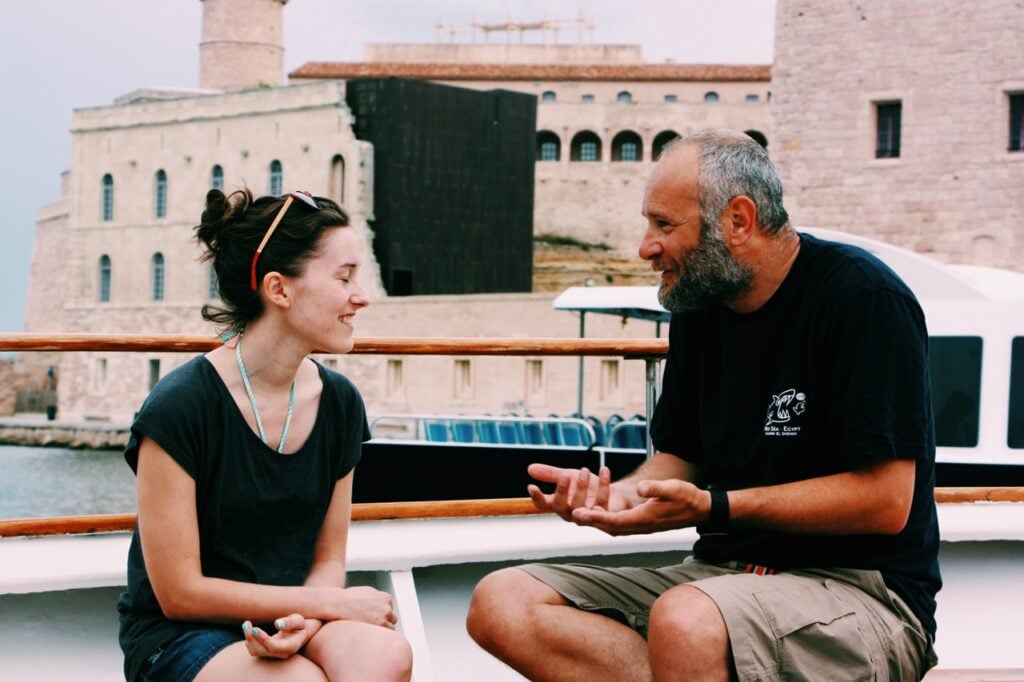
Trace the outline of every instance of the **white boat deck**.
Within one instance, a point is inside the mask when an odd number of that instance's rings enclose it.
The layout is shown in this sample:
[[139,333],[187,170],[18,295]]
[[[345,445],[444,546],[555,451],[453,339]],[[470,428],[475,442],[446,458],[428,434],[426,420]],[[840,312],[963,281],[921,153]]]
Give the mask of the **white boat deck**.
[[[485,573],[501,565],[553,558],[615,561],[614,555],[635,554],[651,563],[674,561],[692,546],[697,534],[689,529],[643,536],[612,538],[594,529],[576,527],[551,516],[356,521],[350,533],[349,567],[356,582],[375,584],[392,592],[403,630],[415,649],[415,681],[452,680],[519,680],[523,679],[482,652],[467,638],[462,623],[472,586]],[[120,663],[113,599],[124,584],[129,534],[116,534],[0,539],[0,612],[0,658],[5,665],[4,679],[119,679]],[[945,587],[939,596],[937,647],[943,668],[1010,669],[1024,669],[1016,615],[1024,609],[1024,590],[1020,590],[1020,576],[1024,574],[1024,503],[976,503],[939,505]]]

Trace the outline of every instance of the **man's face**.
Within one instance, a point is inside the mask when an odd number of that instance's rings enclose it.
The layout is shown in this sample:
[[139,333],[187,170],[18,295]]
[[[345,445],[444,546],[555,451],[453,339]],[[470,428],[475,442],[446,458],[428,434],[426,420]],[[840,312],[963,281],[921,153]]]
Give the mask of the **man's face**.
[[698,149],[688,145],[674,150],[657,164],[647,185],[642,212],[649,224],[638,252],[641,258],[651,261],[653,269],[662,272],[658,299],[668,311],[677,312],[703,308],[712,303],[733,300],[749,290],[752,277],[750,269],[734,258],[723,237],[721,222],[704,224],[701,218],[698,190]]

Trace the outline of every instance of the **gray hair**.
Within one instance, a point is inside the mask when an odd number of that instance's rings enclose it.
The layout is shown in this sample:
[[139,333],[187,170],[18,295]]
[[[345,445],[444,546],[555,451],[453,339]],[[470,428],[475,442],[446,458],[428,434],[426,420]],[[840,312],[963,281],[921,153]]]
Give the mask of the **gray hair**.
[[709,129],[696,132],[673,142],[671,148],[693,145],[699,149],[699,196],[702,224],[705,228],[718,225],[722,214],[731,199],[740,195],[748,196],[756,207],[758,223],[766,234],[777,234],[790,224],[788,214],[783,205],[781,180],[765,149],[748,135],[728,129]]

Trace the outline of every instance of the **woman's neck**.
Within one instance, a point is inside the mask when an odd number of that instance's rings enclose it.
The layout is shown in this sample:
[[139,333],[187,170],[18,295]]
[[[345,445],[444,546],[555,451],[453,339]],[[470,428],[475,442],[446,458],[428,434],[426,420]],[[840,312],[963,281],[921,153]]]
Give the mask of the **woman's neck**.
[[262,319],[247,326],[240,340],[242,358],[251,382],[272,390],[287,390],[294,380],[301,364],[311,350],[287,335],[278,333],[272,321]]

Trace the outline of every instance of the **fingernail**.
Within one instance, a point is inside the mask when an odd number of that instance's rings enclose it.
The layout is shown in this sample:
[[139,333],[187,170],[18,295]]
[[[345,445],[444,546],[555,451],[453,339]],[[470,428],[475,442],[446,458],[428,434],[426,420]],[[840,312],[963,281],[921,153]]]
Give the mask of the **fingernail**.
[[278,629],[282,629],[286,626],[286,622],[284,618],[281,618],[275,621],[275,625]]
[[248,622],[244,622],[241,626],[244,633],[248,633],[249,630],[251,626]]
[[252,633],[253,631],[253,635],[257,637],[261,636],[261,632],[259,628],[253,628]]

